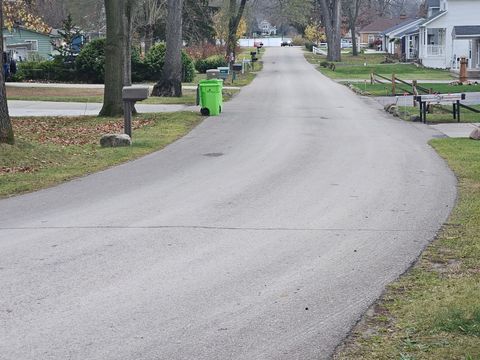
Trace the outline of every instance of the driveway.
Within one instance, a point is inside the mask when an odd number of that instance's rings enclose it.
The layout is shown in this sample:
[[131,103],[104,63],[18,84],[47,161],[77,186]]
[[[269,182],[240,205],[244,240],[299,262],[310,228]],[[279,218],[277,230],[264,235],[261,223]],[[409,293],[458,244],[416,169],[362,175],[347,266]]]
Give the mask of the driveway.
[[426,142],[438,132],[425,127],[389,118],[374,101],[357,97],[349,89],[324,77],[305,61],[301,50],[294,48],[268,48],[264,57],[265,67],[256,80],[225,106],[222,116],[209,118],[188,135],[162,151],[118,167],[39,192],[0,201],[0,359],[44,359],[326,359],[381,292],[413,263],[446,219],[455,201],[455,177]]

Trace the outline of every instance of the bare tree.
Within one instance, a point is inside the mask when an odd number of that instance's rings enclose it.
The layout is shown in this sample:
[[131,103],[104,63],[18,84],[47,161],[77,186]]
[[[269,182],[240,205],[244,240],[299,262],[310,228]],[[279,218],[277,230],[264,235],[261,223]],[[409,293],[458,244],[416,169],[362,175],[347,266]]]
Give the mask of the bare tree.
[[237,6],[237,0],[229,0],[229,11],[228,9],[229,16],[229,22],[227,43],[226,50],[226,55],[228,58],[231,54],[235,55],[235,51],[237,43],[237,31],[239,24],[244,12],[247,0],[241,0],[239,6]]
[[51,26],[56,28],[61,27],[63,20],[67,17],[68,13],[66,9],[66,5],[65,1],[59,0],[36,0],[35,4],[36,12]]
[[346,15],[349,28],[351,32],[352,40],[352,56],[358,56],[358,50],[356,34],[356,29],[357,21],[360,11],[361,6],[363,2],[362,0],[343,0],[343,6],[344,14]]
[[145,53],[149,50],[153,44],[154,40],[154,33],[159,21],[166,15],[166,0],[142,0],[136,19],[137,27],[143,35],[143,39],[145,44]]
[[[0,143],[14,144],[14,135],[12,126],[9,114],[6,94],[5,81],[3,71],[3,50],[0,62],[1,67],[0,68]],[[0,25],[3,30],[3,0],[0,0]],[[0,41],[0,48],[3,49],[3,35]]]
[[341,0],[318,0],[320,6],[322,19],[325,29],[327,40],[328,47],[328,51],[327,60],[332,61],[341,61]]
[[182,47],[183,43],[182,30],[183,0],[168,0],[167,30],[166,31],[166,46],[165,63],[161,78],[158,83],[154,86],[152,96],[182,97]]

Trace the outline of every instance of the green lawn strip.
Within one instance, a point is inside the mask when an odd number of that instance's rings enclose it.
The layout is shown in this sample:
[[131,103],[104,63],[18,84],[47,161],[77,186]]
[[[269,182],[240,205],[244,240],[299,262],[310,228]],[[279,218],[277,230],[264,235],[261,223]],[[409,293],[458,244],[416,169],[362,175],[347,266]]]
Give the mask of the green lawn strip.
[[[430,108],[431,113],[427,113],[427,122],[432,124],[439,123],[455,123],[458,121],[453,119],[452,109],[452,105],[434,105]],[[400,118],[405,120],[410,121],[412,116],[419,116],[420,112],[419,107],[412,107],[410,100],[408,103],[409,106],[404,107],[404,102],[402,98],[400,98],[398,103],[398,107]],[[461,114],[460,118],[462,123],[475,123],[480,122],[480,113],[475,113],[467,109],[461,108]],[[473,105],[470,107],[480,110],[480,105]],[[395,103],[395,99],[392,97],[392,103]]]
[[413,64],[394,63],[392,64],[380,64],[385,59],[385,55],[379,54],[362,54],[357,57],[346,55],[342,57],[342,62],[335,62],[335,71],[324,67],[320,66],[321,63],[326,61],[326,57],[321,55],[315,55],[306,51],[305,57],[309,62],[318,66],[318,70],[327,76],[333,79],[369,79],[372,72],[376,73],[389,78],[394,74],[401,79],[410,80],[453,80],[453,76],[449,71],[419,67]]
[[[419,83],[419,85],[427,89],[431,89],[435,93],[447,94],[452,93],[480,92],[480,84],[476,85],[475,84],[469,85],[456,85],[432,83]],[[365,93],[365,95],[378,96],[392,96],[392,87],[391,83],[378,84],[380,83],[371,84],[369,82],[353,82],[349,83]],[[412,91],[411,87],[404,84],[396,84],[396,95],[403,95],[407,91]]]
[[[9,100],[32,101],[63,102],[97,103],[103,103],[103,96],[46,96],[36,95],[34,96],[8,96]],[[192,90],[183,90],[183,97],[150,97],[143,101],[137,103],[141,104],[173,105],[196,105],[196,91]],[[223,91],[224,101],[228,101],[239,92],[239,90],[231,89],[224,89]]]
[[59,118],[50,117],[42,118],[13,118],[13,125],[16,132],[16,142],[14,146],[0,144],[0,197],[4,197],[32,191],[51,186],[70,179],[88,174],[131,160],[160,149],[173,142],[186,134],[201,122],[201,116],[193,112],[146,114],[135,117],[134,122],[133,146],[123,148],[101,148],[98,143],[102,134],[113,132],[117,133],[121,132],[123,120],[97,117]]
[[[385,59],[385,54],[361,54],[355,57],[350,53],[348,54],[342,54],[342,60],[340,64],[347,65],[359,65],[363,66],[365,63],[373,65],[374,64],[381,64]],[[310,52],[305,52],[305,57],[310,63],[315,64],[319,64],[324,61],[326,61],[326,56],[322,55],[316,55]]]
[[458,359],[469,360],[480,359],[480,150],[480,143],[467,139],[436,139],[430,143],[448,163],[459,178],[459,197],[457,205],[435,241],[428,247],[414,267],[389,287],[382,298],[368,313],[356,327],[344,346],[338,349],[335,359],[416,359]]
[[452,74],[448,71],[418,67],[412,64],[378,64],[376,65],[369,65],[365,66],[361,65],[337,65],[335,71],[327,68],[320,67],[320,71],[325,75],[330,77],[333,79],[370,79],[370,74],[375,73],[390,78],[394,74],[401,79],[412,80],[452,80],[453,78]]

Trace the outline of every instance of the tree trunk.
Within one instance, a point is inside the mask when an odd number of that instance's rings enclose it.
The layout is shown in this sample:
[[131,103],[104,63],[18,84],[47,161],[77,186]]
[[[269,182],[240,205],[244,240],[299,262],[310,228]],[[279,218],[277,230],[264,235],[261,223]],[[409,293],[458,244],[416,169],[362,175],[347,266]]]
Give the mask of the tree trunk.
[[237,0],[230,0],[229,9],[229,21],[227,42],[226,51],[226,57],[229,58],[232,53],[235,58],[235,56],[237,41],[237,37],[236,35],[238,27],[243,15],[247,0],[241,0],[241,2],[237,12]]
[[[6,93],[5,82],[3,68],[3,50],[2,55],[0,61],[0,122],[0,143],[14,144],[14,135],[10,117],[9,114]],[[3,0],[0,0],[0,24],[2,30],[3,28]],[[3,36],[1,36],[0,43],[0,48],[3,49]]]
[[358,50],[356,32],[356,26],[357,25],[353,24],[349,27],[351,27],[352,45],[352,55],[354,56],[358,56]]
[[320,5],[326,33],[328,48],[327,60],[337,62],[341,61],[341,0],[319,0]]
[[344,11],[348,20],[349,30],[350,28],[352,39],[352,56],[358,56],[358,51],[359,51],[357,43],[356,31],[356,27],[358,16],[359,16],[360,8],[363,4],[362,0],[349,0],[348,2],[344,2]]
[[125,0],[125,12],[123,17],[124,21],[124,26],[126,37],[126,45],[124,48],[124,77],[123,86],[132,86],[132,47],[133,25],[133,15],[134,11],[133,7],[134,1],[132,0]]
[[105,54],[105,81],[104,104],[99,116],[118,116],[123,114],[122,88],[131,84],[131,42],[133,7],[134,0],[105,0],[105,8],[107,20],[107,36]]
[[154,29],[152,25],[151,24],[147,24],[145,28],[145,36],[144,40],[145,44],[145,54],[148,53],[148,52],[153,45],[154,31]]
[[168,0],[168,10],[166,36],[166,45],[165,64],[163,69],[161,78],[152,91],[152,96],[181,97],[182,95],[182,49],[183,43],[182,28],[183,0]]

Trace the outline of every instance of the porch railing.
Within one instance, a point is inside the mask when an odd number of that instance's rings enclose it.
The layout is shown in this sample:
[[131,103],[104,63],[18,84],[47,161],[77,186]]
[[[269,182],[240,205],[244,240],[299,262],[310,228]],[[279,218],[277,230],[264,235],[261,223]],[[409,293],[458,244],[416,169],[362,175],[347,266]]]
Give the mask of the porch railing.
[[445,54],[445,46],[443,45],[427,45],[427,56],[444,56]]

